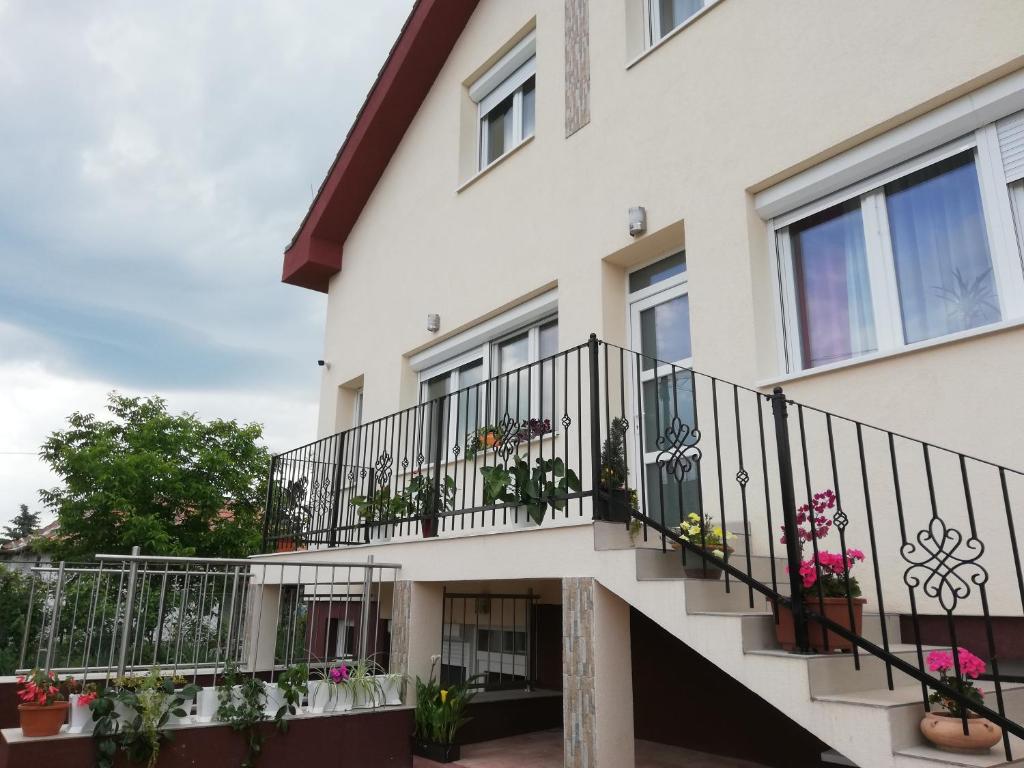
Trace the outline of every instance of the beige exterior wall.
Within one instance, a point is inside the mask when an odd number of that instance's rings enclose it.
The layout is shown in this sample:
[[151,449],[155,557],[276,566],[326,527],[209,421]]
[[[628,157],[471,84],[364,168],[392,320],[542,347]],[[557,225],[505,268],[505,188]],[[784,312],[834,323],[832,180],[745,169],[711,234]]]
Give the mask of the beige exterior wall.
[[[754,207],[753,194],[1024,67],[1024,4],[1016,0],[920,0],[844,2],[723,0],[637,61],[629,39],[638,0],[590,2],[590,123],[565,138],[564,5],[557,2],[482,0],[344,246],[342,271],[331,280],[327,318],[319,431],[322,436],[349,426],[348,389],[357,381],[364,389],[364,419],[382,416],[415,402],[417,378],[408,356],[557,285],[560,346],[581,344],[590,332],[627,346],[625,275],[629,268],[685,244],[687,255],[694,368],[749,386],[769,384],[781,378],[769,231]],[[1024,329],[1018,327],[785,382],[786,392],[798,400],[1014,467],[1023,466],[1018,437],[1024,427],[1019,383],[1024,377]],[[534,25],[537,43],[536,136],[479,176],[470,176],[476,119],[465,87]],[[649,234],[634,241],[627,235],[627,208],[646,206]],[[1001,515],[997,497],[978,505],[978,515]],[[441,314],[440,334],[425,330],[426,314]],[[896,536],[895,521],[882,520],[879,535]]]
[[[415,378],[406,356],[552,285],[558,285],[561,345],[580,344],[591,330],[612,341],[625,341],[623,266],[654,256],[660,244],[651,234],[633,244],[626,232],[626,211],[632,205],[646,205],[652,234],[675,224],[675,245],[685,223],[695,367],[747,385],[778,377],[775,308],[770,285],[767,229],[754,210],[750,193],[1024,65],[1024,5],[1013,0],[838,3],[810,0],[782,4],[724,0],[630,67],[627,25],[635,3],[615,0],[590,6],[591,122],[567,139],[564,127],[564,9],[561,3],[482,0],[343,248],[343,270],[331,281],[324,354],[333,364],[323,377],[320,434],[348,426],[338,412],[338,386],[363,377],[367,418],[388,413],[415,400]],[[1016,436],[1024,425],[1024,409],[1012,407],[1024,368],[1024,332],[1012,330],[789,382],[786,391],[802,400],[1006,463],[1020,465]],[[533,22],[537,33],[537,125],[535,138],[465,187],[466,83]],[[441,334],[425,331],[426,313],[441,314]]]

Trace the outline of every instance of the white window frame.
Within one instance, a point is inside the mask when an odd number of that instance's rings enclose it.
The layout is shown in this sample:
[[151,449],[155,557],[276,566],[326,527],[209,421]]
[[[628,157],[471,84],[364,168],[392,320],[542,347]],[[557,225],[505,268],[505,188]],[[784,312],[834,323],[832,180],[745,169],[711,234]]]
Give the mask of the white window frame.
[[[477,150],[478,170],[482,171],[509,153],[534,134],[524,135],[523,114],[523,89],[527,82],[536,76],[536,32],[531,31],[469,87],[470,98],[478,105],[477,126],[478,146]],[[485,118],[509,95],[513,95],[512,116],[513,135],[511,143],[501,155],[488,162],[488,137]],[[536,98],[536,79],[534,85]]]
[[[629,275],[685,250],[685,248],[675,248],[628,270],[626,278],[626,300],[627,324],[631,346],[638,354],[642,348],[640,313],[645,310],[671,299],[689,294],[689,264],[686,258],[686,268],[680,273],[633,292],[629,291]],[[644,413],[642,409],[643,385],[646,381],[655,380],[672,373],[672,365],[664,366],[655,366],[645,372],[642,368],[638,379],[634,366],[630,366],[629,378],[634,396],[631,400],[636,410],[629,416],[633,425],[643,424]],[[636,484],[641,503],[646,509],[646,467],[656,459],[657,452],[646,451],[640,437],[640,430],[633,429],[633,449],[630,453],[630,465],[629,470],[633,477],[644,479]],[[693,367],[692,344],[692,320],[691,316],[691,357],[678,361],[665,361],[679,367]]]
[[363,387],[359,387],[356,391],[354,397],[353,407],[352,428],[356,428],[362,425],[363,419],[364,391]]
[[[805,374],[863,362],[875,357],[956,339],[967,333],[985,331],[986,326],[907,344],[904,338],[894,260],[883,188],[886,184],[965,151],[973,151],[1001,321],[992,325],[1024,319],[1024,272],[1013,226],[1010,204],[994,125],[990,124],[956,140],[947,143],[844,188],[768,220],[771,265],[778,329],[780,333],[779,369],[787,374]],[[855,198],[860,198],[877,349],[873,352],[828,364],[805,368],[803,364],[791,247],[788,226],[809,216]]]
[[677,30],[687,25],[704,13],[719,0],[702,0],[703,4],[702,8],[681,21],[673,27],[662,30],[661,10],[659,0],[643,0],[645,42],[648,49],[653,48]]

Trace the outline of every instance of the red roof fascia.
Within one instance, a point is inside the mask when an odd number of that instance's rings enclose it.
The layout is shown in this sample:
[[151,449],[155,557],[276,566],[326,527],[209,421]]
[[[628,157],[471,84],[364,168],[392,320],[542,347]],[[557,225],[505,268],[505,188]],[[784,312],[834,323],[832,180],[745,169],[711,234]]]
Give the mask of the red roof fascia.
[[315,199],[284,255],[282,282],[323,292],[327,291],[329,278],[341,269],[343,244],[417,112],[479,0],[417,0],[388,58],[358,115]]

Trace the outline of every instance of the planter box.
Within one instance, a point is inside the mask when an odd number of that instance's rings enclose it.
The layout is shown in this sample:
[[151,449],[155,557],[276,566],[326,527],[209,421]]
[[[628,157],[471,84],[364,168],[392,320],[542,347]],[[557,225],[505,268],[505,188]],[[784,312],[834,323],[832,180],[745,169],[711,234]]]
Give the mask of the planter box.
[[603,515],[599,518],[594,518],[608,522],[627,523],[631,518],[631,506],[629,498],[629,490],[624,489],[616,489],[605,491],[608,495],[606,509]]
[[399,706],[402,702],[402,693],[403,681],[401,675],[389,675],[376,675],[375,678],[380,689],[380,694],[378,697],[378,706]]
[[417,755],[439,763],[450,763],[460,759],[460,746],[457,744],[439,744],[431,742],[424,742],[413,739],[413,753]]
[[350,711],[353,707],[353,691],[347,684],[337,684],[323,680],[309,681],[309,711],[315,713],[329,713]]
[[[171,725],[182,725],[191,723],[191,715],[195,701],[195,697],[189,697],[184,699],[180,707],[186,714],[180,717],[170,712],[168,716],[167,724]],[[181,695],[181,691],[179,690],[175,692],[176,697]]]
[[[804,599],[807,610],[820,614],[857,635],[861,635],[863,607],[866,602],[866,598],[851,598],[854,622],[851,628],[848,601],[845,597],[831,598],[827,597],[820,601],[816,598]],[[824,644],[822,625],[812,621],[808,625],[809,644],[812,650],[821,653],[852,650],[853,643],[831,631],[825,633]],[[791,651],[796,649],[794,625],[792,614],[788,607],[778,604],[778,621],[775,626],[778,643],[784,650]]]

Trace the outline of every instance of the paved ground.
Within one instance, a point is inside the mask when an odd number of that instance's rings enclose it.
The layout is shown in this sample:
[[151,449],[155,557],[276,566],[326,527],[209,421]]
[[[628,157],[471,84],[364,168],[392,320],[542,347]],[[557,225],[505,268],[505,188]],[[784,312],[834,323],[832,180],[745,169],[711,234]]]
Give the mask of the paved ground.
[[[471,745],[464,747],[460,761],[447,765],[465,768],[563,768],[561,729],[540,732]],[[736,759],[719,757],[689,750],[638,740],[636,744],[636,768],[762,768],[756,764]],[[440,764],[421,758],[414,758],[414,768],[434,768]]]

